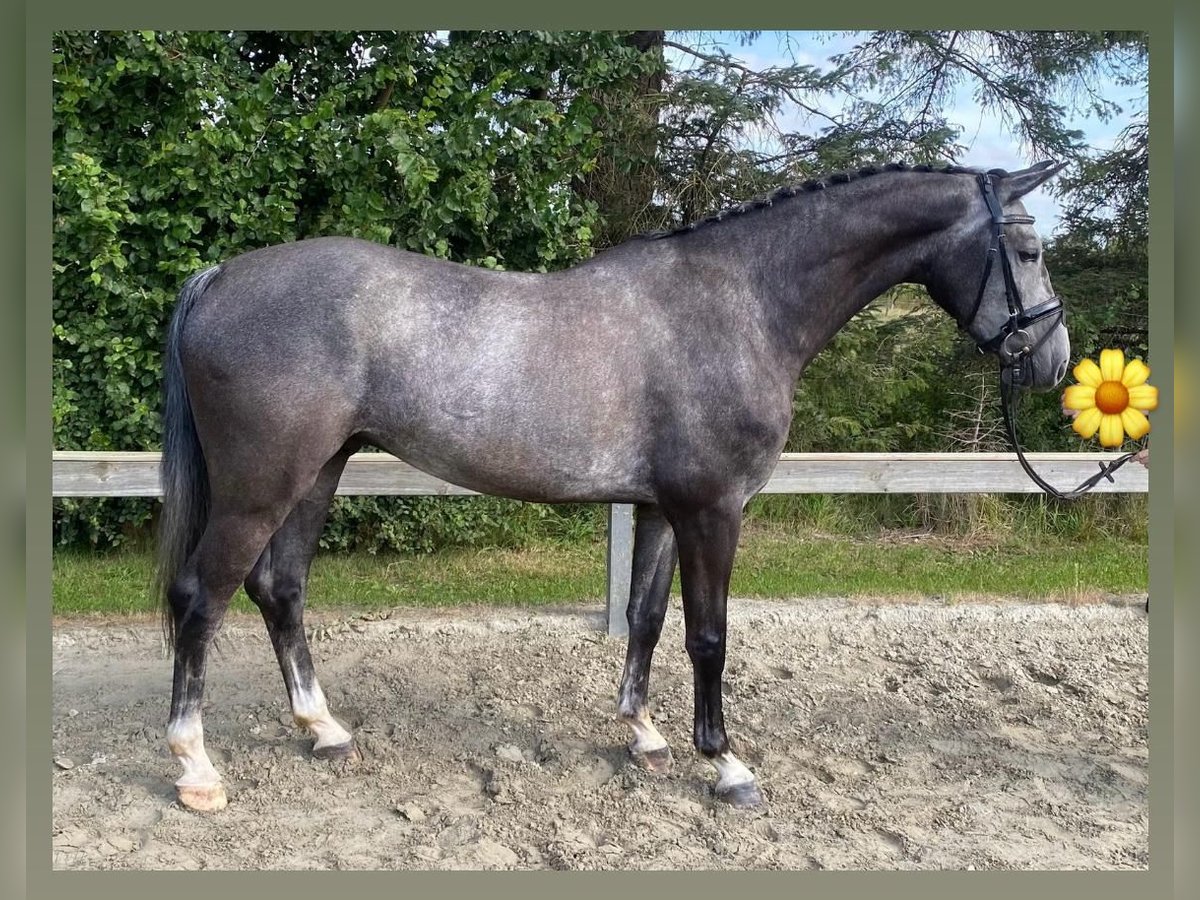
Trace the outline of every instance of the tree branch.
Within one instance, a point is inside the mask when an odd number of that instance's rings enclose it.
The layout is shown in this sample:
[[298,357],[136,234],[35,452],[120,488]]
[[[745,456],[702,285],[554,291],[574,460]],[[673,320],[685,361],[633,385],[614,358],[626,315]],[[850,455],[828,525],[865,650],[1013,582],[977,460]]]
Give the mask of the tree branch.
[[765,73],[757,71],[727,56],[718,56],[707,54],[671,40],[663,40],[662,46],[678,50],[710,64],[741,72],[755,83],[773,88],[797,106],[810,114],[824,119],[837,126],[842,124],[839,120],[825,112],[799,99],[791,89],[769,79]]

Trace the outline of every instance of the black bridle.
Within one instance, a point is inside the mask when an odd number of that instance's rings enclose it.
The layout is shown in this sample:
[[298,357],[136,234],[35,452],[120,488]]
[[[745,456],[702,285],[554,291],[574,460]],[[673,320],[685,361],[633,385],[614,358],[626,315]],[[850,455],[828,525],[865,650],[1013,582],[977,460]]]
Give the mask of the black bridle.
[[[1009,318],[995,336],[976,344],[980,351],[997,353],[1000,362],[1001,404],[1007,435],[1022,467],[1032,480],[1047,493],[1061,500],[1074,500],[1090,491],[1103,479],[1113,482],[1112,474],[1137,454],[1129,452],[1108,463],[1101,463],[1099,471],[1072,490],[1062,491],[1049,484],[1036,473],[1022,451],[1015,428],[1017,388],[1026,386],[1031,373],[1026,369],[1026,363],[1064,320],[1064,309],[1061,299],[1055,295],[1030,309],[1025,309],[1014,277],[1004,229],[1006,224],[1032,224],[1033,217],[1025,215],[1005,216],[995,190],[991,173],[980,173],[977,179],[992,218],[992,236],[978,293],[964,328],[969,328],[977,316],[997,257],[1003,274]],[[1057,318],[1034,343],[1027,330],[1030,325],[1053,316]]]
[[1052,325],[1037,342],[1031,345],[1029,336],[1025,329],[1034,323],[1054,315],[1061,322],[1065,312],[1061,299],[1055,295],[1029,310],[1025,310],[1016,282],[1007,248],[1007,241],[1004,226],[1010,224],[1031,224],[1036,220],[1028,215],[1005,215],[995,191],[991,173],[980,173],[977,178],[992,219],[992,236],[978,292],[964,328],[969,328],[978,315],[996,259],[1000,260],[1009,317],[998,333],[986,341],[977,342],[981,352],[994,352],[1000,355],[1002,366],[1010,371],[1015,384],[1024,382],[1023,362],[1040,348],[1053,332]]

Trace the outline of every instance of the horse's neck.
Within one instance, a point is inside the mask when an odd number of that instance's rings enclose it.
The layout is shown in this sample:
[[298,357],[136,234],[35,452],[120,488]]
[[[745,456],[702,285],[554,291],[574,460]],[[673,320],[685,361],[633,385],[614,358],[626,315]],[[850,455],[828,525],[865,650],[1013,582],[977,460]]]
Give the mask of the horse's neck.
[[801,370],[857,312],[892,286],[908,282],[923,283],[925,264],[934,235],[947,224],[944,209],[915,208],[909,199],[888,185],[883,175],[877,184],[862,182],[863,190],[830,189],[827,195],[814,195],[812,203],[799,202],[779,218],[776,235],[765,237],[753,251],[759,256],[763,301],[781,310],[782,340],[791,342],[794,362]]

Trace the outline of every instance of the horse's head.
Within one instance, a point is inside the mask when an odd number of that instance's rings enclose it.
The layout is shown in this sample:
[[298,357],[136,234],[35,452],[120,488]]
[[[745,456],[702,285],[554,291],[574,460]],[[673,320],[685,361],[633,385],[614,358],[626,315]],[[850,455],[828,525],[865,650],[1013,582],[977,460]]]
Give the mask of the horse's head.
[[1064,165],[1046,161],[1024,170],[1010,173],[999,170],[978,174],[968,213],[946,233],[933,266],[928,290],[935,301],[952,315],[984,351],[998,353],[1006,375],[1017,386],[1045,390],[1055,387],[1066,374],[1070,347],[1061,303],[1055,295],[1043,260],[1041,241],[1020,199],[1060,171]]

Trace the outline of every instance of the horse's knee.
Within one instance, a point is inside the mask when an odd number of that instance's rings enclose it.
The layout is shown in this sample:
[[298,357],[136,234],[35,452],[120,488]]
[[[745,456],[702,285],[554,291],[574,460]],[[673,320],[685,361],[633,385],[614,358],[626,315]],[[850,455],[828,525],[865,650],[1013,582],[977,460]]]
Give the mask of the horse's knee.
[[688,634],[685,640],[685,647],[693,665],[707,667],[715,665],[720,666],[724,664],[726,640],[724,634],[715,629],[700,629],[693,633]]
[[660,636],[663,625],[663,616],[652,610],[646,608],[646,604],[640,604],[636,606],[632,605],[627,609],[626,618],[631,639],[641,644],[648,643],[652,646],[656,644]]

